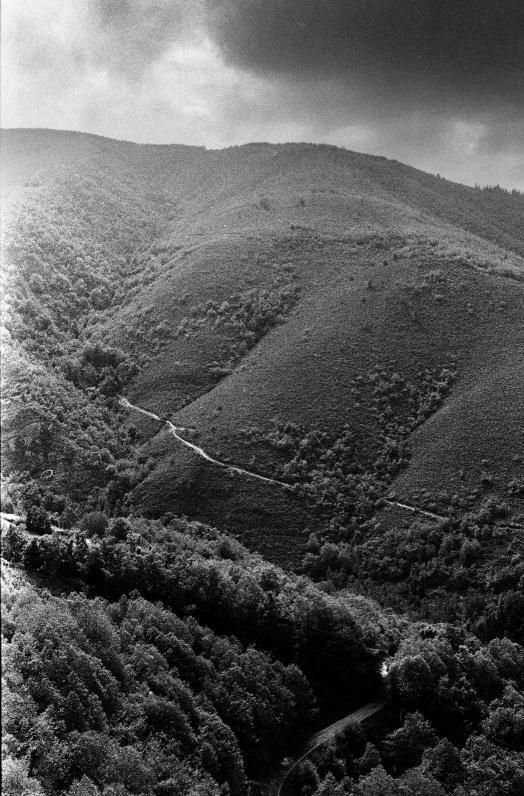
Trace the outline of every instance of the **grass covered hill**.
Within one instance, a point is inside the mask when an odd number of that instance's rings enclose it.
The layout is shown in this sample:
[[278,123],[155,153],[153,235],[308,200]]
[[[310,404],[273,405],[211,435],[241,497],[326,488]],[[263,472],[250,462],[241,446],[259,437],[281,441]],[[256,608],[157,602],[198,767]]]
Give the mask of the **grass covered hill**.
[[[14,351],[10,403],[6,409],[7,443],[16,473],[54,468],[65,489],[72,454],[62,455],[70,421],[78,425],[71,437],[83,440],[78,460],[98,487],[108,466],[129,474],[126,491],[138,509],[157,516],[174,510],[230,528],[253,546],[289,558],[306,527],[313,528],[342,501],[328,496],[318,482],[330,472],[352,485],[342,514],[393,489],[400,500],[420,497],[444,507],[454,494],[469,506],[490,495],[509,502],[514,513],[522,510],[521,419],[524,201],[521,194],[460,186],[392,161],[326,146],[254,144],[212,152],[198,147],[137,145],[83,134],[41,130],[8,130],[3,133],[7,302],[4,323]],[[157,427],[142,429],[142,419],[107,409],[107,400],[121,394],[184,427],[187,436],[218,458],[296,485],[309,493],[309,502],[208,466]],[[34,402],[24,384],[35,372],[40,397]],[[34,408],[46,393],[50,408],[43,419]],[[71,409],[86,403],[83,425]],[[62,409],[60,433],[56,433],[57,395]]]

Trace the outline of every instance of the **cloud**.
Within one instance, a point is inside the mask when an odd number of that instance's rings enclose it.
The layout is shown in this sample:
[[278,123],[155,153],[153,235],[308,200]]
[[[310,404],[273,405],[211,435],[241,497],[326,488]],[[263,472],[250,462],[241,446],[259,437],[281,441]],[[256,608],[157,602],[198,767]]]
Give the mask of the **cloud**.
[[498,174],[501,182],[524,185],[524,2],[518,0],[325,0],[206,0],[208,30],[228,66],[264,80],[273,87],[275,103],[284,119],[291,108],[295,123],[303,121],[316,139],[387,155],[459,180],[486,182]]
[[194,143],[217,147],[257,140],[326,142],[394,158],[466,182],[494,182],[524,188],[524,2],[514,0],[73,0],[2,0],[2,123],[6,126],[30,126],[75,129],[149,143]]
[[187,139],[190,133],[191,105],[195,108],[206,99],[196,95],[209,90],[205,85],[215,83],[221,67],[217,54],[210,54],[211,47],[199,29],[198,2],[188,4],[181,0],[60,0],[4,0],[2,7],[2,123],[7,126],[34,126],[76,129],[144,141]]
[[154,64],[165,52],[176,44],[196,35],[201,19],[201,4],[196,0],[189,3],[185,0],[110,0],[88,0],[88,10],[96,26],[96,36],[91,42],[94,61],[127,80],[139,80],[146,70]]
[[444,106],[456,112],[480,112],[482,108],[510,108],[521,113],[524,91],[524,4],[519,0],[363,0],[207,0],[208,18],[212,34],[228,63],[254,73],[283,81],[329,81],[334,85],[342,85],[365,106],[370,104],[370,98],[387,106],[388,111],[420,108],[429,110]]

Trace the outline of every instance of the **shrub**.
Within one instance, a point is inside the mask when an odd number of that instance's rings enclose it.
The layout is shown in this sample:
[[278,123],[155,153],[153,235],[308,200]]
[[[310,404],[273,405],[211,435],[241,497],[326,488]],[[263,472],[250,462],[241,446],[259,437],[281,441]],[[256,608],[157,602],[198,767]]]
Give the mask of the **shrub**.
[[131,530],[129,523],[123,518],[119,517],[112,523],[110,531],[112,536],[119,540],[123,541],[127,538],[128,534]]
[[44,292],[45,286],[44,282],[41,276],[37,273],[33,273],[30,278],[29,283],[31,290],[35,293],[40,294]]
[[28,532],[41,535],[51,533],[51,524],[47,512],[42,507],[33,505],[28,509],[26,520],[26,528]]
[[104,512],[99,511],[95,511],[87,514],[83,517],[80,524],[80,528],[85,532],[87,536],[91,536],[96,535],[101,536],[105,535],[109,524],[108,519]]

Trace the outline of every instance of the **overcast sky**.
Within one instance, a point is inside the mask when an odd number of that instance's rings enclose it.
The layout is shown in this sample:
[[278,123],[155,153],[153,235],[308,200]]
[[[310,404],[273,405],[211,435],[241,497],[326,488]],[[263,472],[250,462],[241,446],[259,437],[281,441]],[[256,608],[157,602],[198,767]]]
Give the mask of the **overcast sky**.
[[311,141],[332,143],[359,151],[385,155],[461,182],[524,188],[524,0],[2,0],[2,127],[44,127],[78,130],[141,142],[202,144],[212,148],[253,141]]

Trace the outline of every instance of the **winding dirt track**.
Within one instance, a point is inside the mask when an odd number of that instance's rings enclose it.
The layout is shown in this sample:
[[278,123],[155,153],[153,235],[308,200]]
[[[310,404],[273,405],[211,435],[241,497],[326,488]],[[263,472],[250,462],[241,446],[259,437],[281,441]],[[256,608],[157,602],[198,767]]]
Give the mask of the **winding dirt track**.
[[179,442],[205,460],[217,466],[232,472],[269,483],[277,485],[283,488],[289,489],[291,485],[242,468],[213,458],[200,447],[182,437],[179,433],[182,429],[176,426],[168,420],[163,420],[156,414],[135,405],[130,402],[125,398],[120,398],[121,404],[126,408],[137,411],[159,422],[164,423],[168,426],[170,432]]
[[382,710],[386,704],[386,700],[381,697],[366,704],[360,708],[312,735],[307,741],[302,751],[282,772],[267,783],[266,792],[267,796],[280,796],[283,788],[287,779],[294,769],[313,751],[338,735],[351,723],[360,723]]
[[[131,403],[128,399],[122,397],[120,400],[121,405],[130,410],[137,411],[154,420],[167,425],[171,434],[183,445],[205,460],[217,466],[239,474],[253,478],[288,489],[292,486],[290,484],[277,480],[213,458],[200,447],[182,437],[179,432],[183,429],[176,426],[168,420],[163,420],[156,414]],[[443,520],[445,517],[414,506],[391,500],[385,500],[386,505],[393,506],[437,520]]]
[[[229,471],[288,489],[292,488],[291,484],[277,480],[213,458],[200,447],[181,436],[179,432],[183,429],[174,425],[170,420],[164,420],[154,413],[133,404],[127,399],[122,397],[119,402],[125,408],[139,412],[152,419],[168,426],[170,433],[183,445],[205,460],[221,468]],[[413,505],[397,501],[384,499],[384,504],[390,507],[396,507],[414,514],[424,516],[436,521],[450,519],[444,515],[441,515]],[[501,523],[499,527],[519,533],[524,531],[523,526],[517,523]]]

